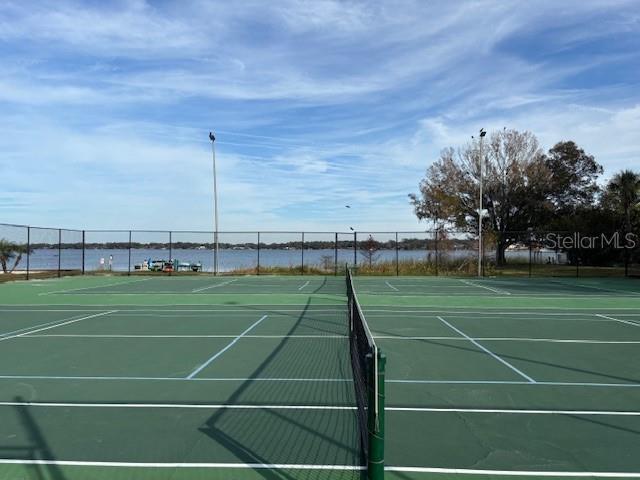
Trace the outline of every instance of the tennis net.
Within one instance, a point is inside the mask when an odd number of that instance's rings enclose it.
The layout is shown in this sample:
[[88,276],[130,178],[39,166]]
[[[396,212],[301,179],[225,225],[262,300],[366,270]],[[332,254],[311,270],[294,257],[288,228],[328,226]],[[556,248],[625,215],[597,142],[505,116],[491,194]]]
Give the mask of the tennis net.
[[382,479],[384,474],[384,374],[386,357],[379,350],[374,340],[359,303],[354,288],[352,271],[347,267],[346,281],[347,287],[350,352],[355,390],[363,461],[367,468],[367,477],[373,479]]

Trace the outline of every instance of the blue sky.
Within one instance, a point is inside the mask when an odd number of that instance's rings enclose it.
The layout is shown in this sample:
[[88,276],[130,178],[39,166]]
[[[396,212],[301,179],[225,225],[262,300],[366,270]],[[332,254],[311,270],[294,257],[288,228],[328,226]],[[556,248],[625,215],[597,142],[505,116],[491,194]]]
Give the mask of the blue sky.
[[407,197],[442,148],[466,142],[479,129],[513,128],[535,132],[545,150],[560,140],[573,140],[604,165],[606,174],[640,165],[640,4],[636,0],[578,1],[361,1],[218,1],[39,2],[6,0],[0,4],[0,167],[0,222],[87,228],[137,228],[212,229],[210,129],[217,133],[221,230],[349,230],[410,230],[426,228],[415,219]]

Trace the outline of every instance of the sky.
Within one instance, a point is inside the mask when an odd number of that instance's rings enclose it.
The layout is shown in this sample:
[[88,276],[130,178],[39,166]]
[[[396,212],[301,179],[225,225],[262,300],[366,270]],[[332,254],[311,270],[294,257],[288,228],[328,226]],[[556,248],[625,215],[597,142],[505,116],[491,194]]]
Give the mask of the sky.
[[240,1],[3,1],[0,11],[0,222],[75,228],[213,230],[211,129],[215,132],[219,191],[220,230],[373,231],[422,230],[430,226],[417,220],[407,197],[443,148],[465,144],[481,127],[489,131],[505,127],[534,132],[545,151],[561,140],[573,140],[605,167],[605,180],[620,169],[640,167],[640,4],[637,0],[425,1],[244,0]]

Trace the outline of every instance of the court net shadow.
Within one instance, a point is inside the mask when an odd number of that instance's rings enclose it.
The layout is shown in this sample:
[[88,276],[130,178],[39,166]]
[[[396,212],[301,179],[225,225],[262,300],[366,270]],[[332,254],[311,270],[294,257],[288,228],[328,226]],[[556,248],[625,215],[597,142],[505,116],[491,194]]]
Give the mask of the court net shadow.
[[[247,410],[221,409],[211,416],[201,430],[206,436],[222,445],[240,461],[249,464],[270,465],[359,466],[361,461],[359,435],[355,410],[348,408],[343,410],[265,409],[260,408]],[[346,311],[336,310],[329,319],[324,315],[320,323],[332,323],[330,330],[341,330],[345,338],[295,340],[289,337],[307,329],[314,323],[309,300],[292,327],[265,359],[230,397],[227,403],[244,405],[283,404],[279,399],[299,398],[297,405],[317,405],[329,397],[332,405],[351,407],[355,405],[347,333]],[[288,470],[280,468],[260,468],[255,471],[265,479],[351,479],[362,478],[362,471],[351,469],[328,469]],[[346,381],[334,382],[289,382],[253,381],[260,377],[295,378],[309,378],[309,354],[329,378],[340,378]],[[324,342],[319,349],[318,342]]]
[[[65,480],[65,476],[58,465],[52,464],[39,464],[35,462],[45,460],[55,460],[55,457],[48,443],[45,435],[30,411],[32,407],[22,405],[15,405],[15,412],[23,431],[24,444],[19,444],[8,446],[0,446],[0,457],[24,461],[26,465],[19,465],[20,473],[13,477],[28,480]],[[13,397],[14,403],[24,403],[25,399],[20,396]]]
[[[548,361],[511,354],[507,354],[496,350],[496,355],[503,359],[514,361],[518,361],[529,364],[547,367],[560,370],[604,378],[610,381],[612,380],[634,384],[640,382],[640,379],[598,371],[590,369],[570,366],[555,362]],[[474,346],[466,346],[454,345],[434,340],[421,339],[420,342],[426,343],[456,350],[460,350],[478,354],[484,356],[488,354]]]

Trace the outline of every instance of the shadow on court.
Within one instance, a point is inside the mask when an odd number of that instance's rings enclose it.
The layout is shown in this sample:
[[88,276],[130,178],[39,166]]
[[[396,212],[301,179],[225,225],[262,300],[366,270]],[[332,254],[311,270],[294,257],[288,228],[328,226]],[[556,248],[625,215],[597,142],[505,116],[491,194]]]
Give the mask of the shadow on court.
[[[49,445],[45,436],[37,423],[31,414],[29,406],[15,406],[15,410],[30,444],[26,445],[18,445],[10,447],[1,447],[0,452],[5,452],[9,453],[9,458],[28,461],[51,460],[56,459]],[[65,480],[65,476],[57,465],[50,464],[46,465],[34,463],[29,465],[24,466],[26,470],[21,472],[28,477],[17,476],[14,478],[27,478],[30,480]],[[20,396],[15,396],[13,400],[18,403],[24,403],[25,399]]]
[[[501,358],[511,360],[520,361],[526,363],[547,367],[551,367],[555,369],[564,370],[583,374],[592,375],[614,380],[632,383],[639,383],[640,379],[621,376],[583,368],[579,368],[543,360],[499,352],[496,354]],[[420,339],[419,342],[435,345],[451,349],[460,350],[480,354],[484,356],[487,354],[476,347],[469,347],[444,343],[436,340]]]
[[[223,445],[241,461],[250,464],[360,465],[360,449],[355,410],[307,410],[261,409],[241,410],[219,409],[206,423],[201,431],[215,441]],[[311,353],[304,342],[293,342],[289,337],[308,329],[317,319],[309,320],[313,317],[308,300],[302,312],[297,316],[297,320],[275,348],[231,396],[227,403],[243,405],[260,405],[262,398],[278,398],[278,391],[282,392],[282,398],[321,399],[320,390],[333,389],[331,396],[337,405],[355,405],[353,384],[349,382],[335,382],[328,387],[326,382],[274,382],[253,380],[264,376],[284,378],[300,376],[299,365],[305,363],[300,360]],[[311,478],[352,479],[361,477],[361,472],[350,470],[296,470],[295,475],[283,469],[256,469],[257,473],[267,480]],[[351,379],[347,338],[338,341],[334,347],[327,350],[326,355],[341,357],[339,378]],[[320,329],[332,333],[339,332],[346,335],[346,312],[337,311],[332,319],[323,319]],[[295,394],[287,393],[286,389],[295,389]],[[323,362],[323,358],[318,357],[317,362]]]

